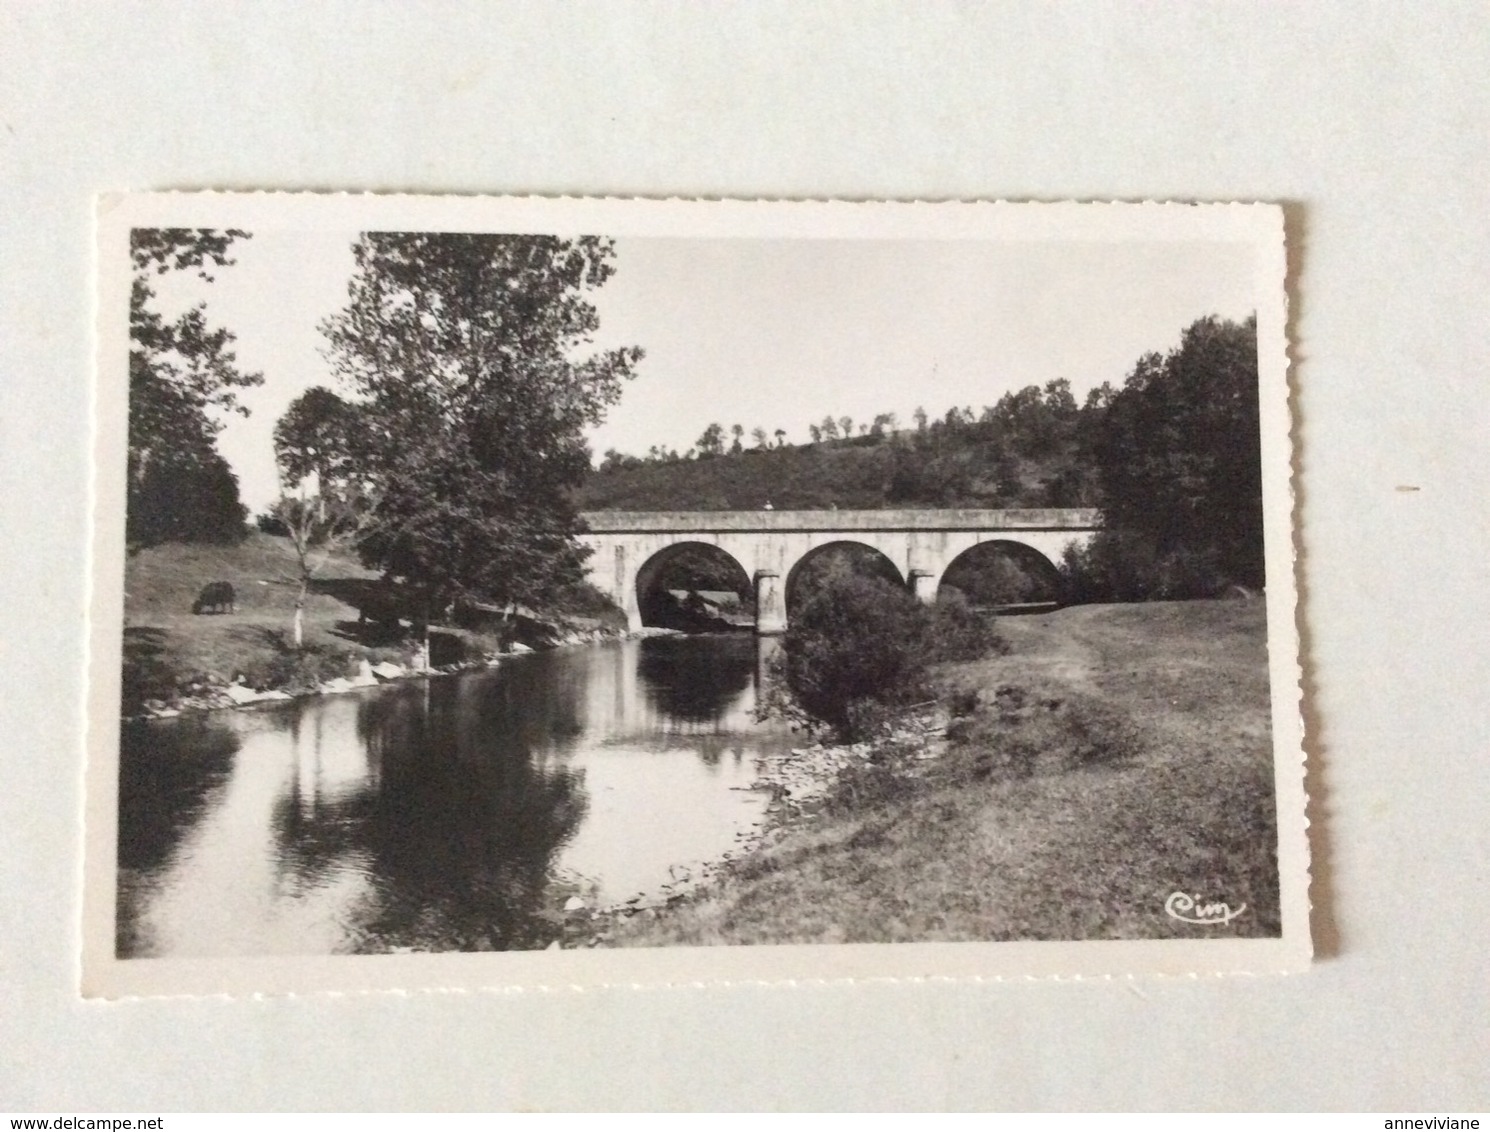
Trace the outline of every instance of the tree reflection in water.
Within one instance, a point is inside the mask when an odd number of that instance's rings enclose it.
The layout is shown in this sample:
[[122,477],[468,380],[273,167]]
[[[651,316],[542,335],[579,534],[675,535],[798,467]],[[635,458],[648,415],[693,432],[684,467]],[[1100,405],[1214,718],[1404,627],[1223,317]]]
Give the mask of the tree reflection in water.
[[[585,817],[583,773],[537,756],[578,730],[573,699],[552,681],[542,691],[529,680],[492,681],[478,678],[410,684],[359,704],[357,729],[377,770],[364,789],[322,801],[305,798],[298,786],[278,801],[274,821],[282,869],[296,884],[311,884],[351,859],[360,861],[373,882],[372,894],[358,906],[347,947],[357,951],[522,949],[544,946],[553,935],[554,920],[546,904],[554,859]],[[543,711],[517,710],[526,687],[546,700]]]
[[133,721],[121,723],[118,800],[116,954],[123,958],[147,952],[151,944],[143,938],[138,906],[151,878],[166,865],[188,831],[212,808],[211,801],[228,779],[240,741],[237,735],[204,715],[160,722]]

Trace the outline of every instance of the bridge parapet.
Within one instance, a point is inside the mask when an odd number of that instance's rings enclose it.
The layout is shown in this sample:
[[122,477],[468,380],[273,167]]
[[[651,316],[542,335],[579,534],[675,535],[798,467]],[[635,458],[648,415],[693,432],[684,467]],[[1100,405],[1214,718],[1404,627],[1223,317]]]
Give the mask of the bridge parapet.
[[1094,509],[1048,508],[1040,509],[944,509],[655,511],[587,511],[580,516],[592,532],[609,534],[638,533],[730,533],[850,532],[975,531],[979,532],[1068,530],[1089,532],[1099,527],[1100,513]]

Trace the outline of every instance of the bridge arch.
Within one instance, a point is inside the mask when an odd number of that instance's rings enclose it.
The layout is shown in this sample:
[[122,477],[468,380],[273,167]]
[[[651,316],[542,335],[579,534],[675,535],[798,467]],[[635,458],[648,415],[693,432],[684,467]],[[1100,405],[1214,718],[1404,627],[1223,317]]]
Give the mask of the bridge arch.
[[751,603],[752,577],[736,556],[716,543],[685,539],[665,545],[646,558],[635,570],[634,597],[642,625],[680,627],[671,623],[682,620],[685,611],[673,595],[673,591],[727,591],[736,594],[743,609]]
[[[625,612],[629,628],[643,627],[638,595],[653,585],[652,573],[669,559],[652,560],[680,543],[714,547],[728,555],[753,585],[757,633],[781,633],[789,624],[784,601],[787,584],[801,581],[791,576],[812,551],[840,541],[871,547],[889,559],[901,580],[922,600],[933,601],[947,568],[974,544],[1008,541],[1043,555],[1040,573],[1049,578],[1067,546],[1087,544],[1100,523],[1098,512],[1083,509],[943,510],[885,510],[593,512],[581,516],[589,528],[579,537],[591,553],[588,563],[590,580]],[[740,574],[732,574],[733,586],[740,585]],[[638,579],[644,567],[649,577]]]
[[995,538],[978,541],[954,556],[940,573],[936,592],[940,594],[946,589],[956,589],[976,608],[1005,608],[1057,606],[1065,602],[1065,579],[1047,553],[1019,539]]
[[907,586],[906,578],[894,561],[883,549],[869,542],[851,538],[841,538],[815,545],[797,558],[787,571],[783,591],[788,620],[792,617],[810,597],[812,586],[838,562],[855,572],[877,577],[902,587]]

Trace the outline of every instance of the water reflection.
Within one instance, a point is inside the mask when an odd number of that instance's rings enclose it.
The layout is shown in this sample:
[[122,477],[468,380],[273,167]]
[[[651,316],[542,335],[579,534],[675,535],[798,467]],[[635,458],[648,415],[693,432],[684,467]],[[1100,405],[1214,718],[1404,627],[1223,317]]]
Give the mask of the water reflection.
[[640,644],[638,670],[645,683],[647,697],[660,713],[680,721],[726,725],[726,715],[751,685],[756,659],[756,638],[741,634],[645,639]]
[[[137,878],[160,869],[177,848],[184,832],[217,804],[240,742],[235,734],[207,715],[162,726],[130,721],[121,725],[121,749],[127,751],[148,747],[149,758],[121,758],[119,781],[119,818],[117,846],[121,906],[129,904]],[[121,955],[151,950],[152,945],[136,916],[121,915],[116,924],[116,948]]]
[[490,673],[392,686],[358,694],[301,701],[276,709],[134,725],[122,733],[119,950],[121,955],[319,953],[407,948],[441,950],[540,948],[555,936],[554,878],[559,873],[588,877],[603,900],[620,899],[667,879],[668,866],[715,856],[760,815],[764,800],[748,791],[755,754],[789,740],[753,720],[758,653],[751,637],[650,640],[525,656]]

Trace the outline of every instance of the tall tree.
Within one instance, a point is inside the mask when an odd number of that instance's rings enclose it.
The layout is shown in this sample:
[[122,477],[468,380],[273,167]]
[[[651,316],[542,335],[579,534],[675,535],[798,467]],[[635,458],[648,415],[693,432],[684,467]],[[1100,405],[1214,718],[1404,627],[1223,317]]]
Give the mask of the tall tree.
[[711,423],[703,432],[696,443],[696,448],[700,458],[711,458],[722,455],[724,451],[724,429],[719,423]]
[[239,501],[237,482],[217,452],[215,439],[222,426],[211,414],[215,411],[247,412],[236,400],[236,390],[261,383],[262,375],[239,370],[230,330],[209,325],[204,302],[169,320],[157,308],[152,278],[176,271],[193,271],[210,283],[215,269],[231,265],[230,245],[250,235],[240,230],[182,229],[134,229],[131,233],[130,374],[127,482],[127,539],[135,546],[171,539],[217,541],[242,535],[244,511]]
[[150,461],[142,470],[139,480],[130,484],[127,523],[127,542],[135,547],[171,542],[228,544],[240,541],[246,533],[247,508],[240,501],[239,480],[211,442],[189,441],[172,449],[167,457]]
[[277,423],[274,432],[274,445],[282,478],[297,486],[314,477],[316,490],[335,490],[356,475],[360,454],[367,445],[363,436],[363,411],[324,386],[313,386],[293,401]]
[[379,519],[373,488],[362,471],[366,443],[362,411],[324,387],[314,386],[292,402],[275,427],[273,438],[282,493],[271,510],[287,532],[298,566],[298,588],[292,624],[292,639],[296,649],[304,647],[304,610],[312,581],[331,554],[349,550],[373,532]]
[[1239,324],[1208,316],[1186,329],[1179,347],[1164,358],[1154,353],[1143,357],[1102,414],[1093,447],[1099,470],[1105,526],[1142,541],[1153,555],[1198,580],[1188,588],[1199,592],[1228,581],[1256,587],[1264,583],[1258,375],[1255,318]]
[[617,400],[642,351],[634,346],[600,352],[592,346],[599,318],[589,296],[613,274],[613,245],[604,238],[448,233],[363,233],[354,246],[355,268],[347,307],[323,325],[338,373],[361,398],[368,428],[364,472],[377,497],[379,528],[360,544],[365,560],[416,585],[431,612],[468,593],[508,603],[537,601],[554,587],[581,578],[584,552],[575,538],[580,522],[570,494],[589,471],[589,455],[581,432]]

